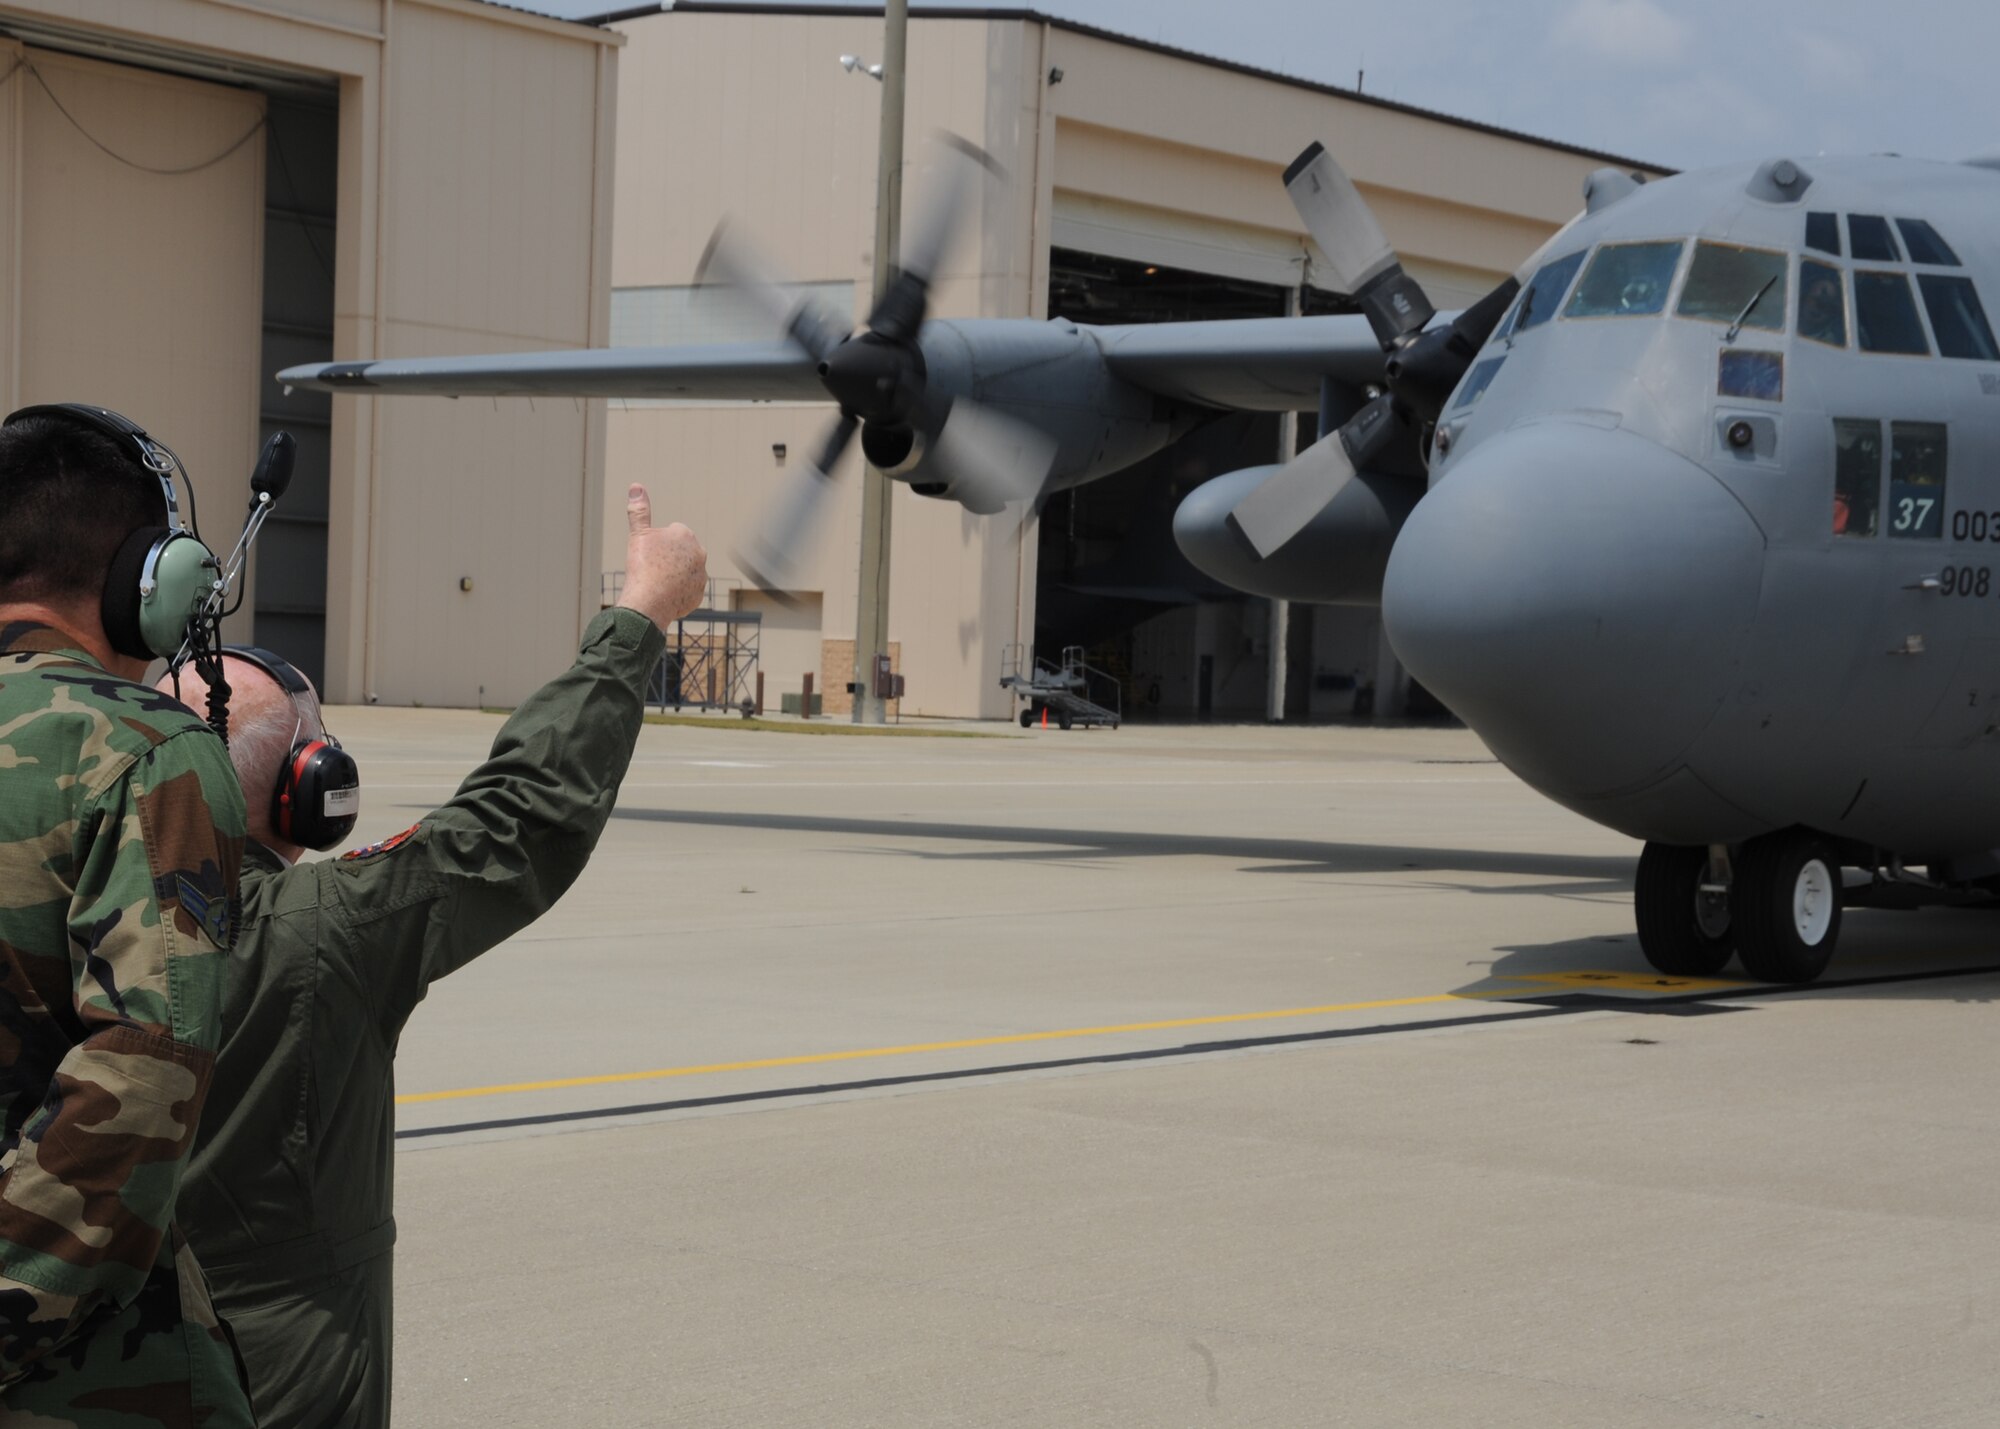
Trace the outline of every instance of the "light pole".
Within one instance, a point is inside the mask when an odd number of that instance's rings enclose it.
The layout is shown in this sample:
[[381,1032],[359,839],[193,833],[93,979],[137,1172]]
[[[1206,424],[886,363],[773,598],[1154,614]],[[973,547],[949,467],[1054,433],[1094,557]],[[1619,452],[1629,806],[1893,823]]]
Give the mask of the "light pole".
[[[878,658],[886,655],[891,544],[891,480],[869,463],[863,472],[862,515],[855,643],[853,721],[858,724],[882,724],[885,719],[885,702],[875,694],[874,675]],[[880,66],[862,66],[856,57],[842,56],[842,65],[852,72],[857,67],[877,78],[882,85],[872,303],[886,294],[896,262],[899,239],[904,127],[905,73],[908,0],[886,0],[884,58]]]

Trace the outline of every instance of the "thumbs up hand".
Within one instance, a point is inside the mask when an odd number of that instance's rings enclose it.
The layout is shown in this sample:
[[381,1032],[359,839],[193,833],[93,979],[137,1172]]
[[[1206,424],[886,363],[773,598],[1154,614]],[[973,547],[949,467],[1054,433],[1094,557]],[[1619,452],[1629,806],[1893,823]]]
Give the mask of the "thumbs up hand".
[[706,551],[691,530],[678,522],[662,527],[652,527],[650,499],[645,487],[634,483],[627,494],[628,537],[625,581],[619,605],[642,613],[663,629],[701,605],[707,586]]

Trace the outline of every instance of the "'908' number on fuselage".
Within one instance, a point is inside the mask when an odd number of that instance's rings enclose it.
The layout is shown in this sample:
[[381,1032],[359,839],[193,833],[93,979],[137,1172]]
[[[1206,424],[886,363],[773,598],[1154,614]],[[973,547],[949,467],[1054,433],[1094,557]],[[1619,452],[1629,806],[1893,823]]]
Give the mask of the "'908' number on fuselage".
[[1946,566],[1938,575],[1940,592],[1946,596],[1957,595],[1963,597],[1983,598],[1989,594],[1991,589],[1991,568],[1964,566]]

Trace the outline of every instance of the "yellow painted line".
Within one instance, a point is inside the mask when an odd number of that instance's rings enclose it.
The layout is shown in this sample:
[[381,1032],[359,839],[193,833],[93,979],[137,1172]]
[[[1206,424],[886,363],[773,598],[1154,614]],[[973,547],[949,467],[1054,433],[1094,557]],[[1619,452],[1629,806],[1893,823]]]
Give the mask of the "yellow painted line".
[[761,1070],[1079,1038],[1427,1005],[1463,1000],[1499,999],[1520,994],[1512,989],[1493,989],[1372,1001],[1024,1033],[793,1056],[405,1094],[394,1098],[399,1105],[657,1080],[715,1073]]
[[1558,973],[1506,976],[1504,981],[1590,990],[1628,991],[1666,995],[1753,986],[1754,984],[1728,979],[1701,979],[1660,974],[1582,970]]
[[[1467,1000],[1501,1000],[1536,995],[1520,986],[1507,986],[1411,997],[1034,1032],[748,1060],[404,1094],[394,1098],[401,1105],[651,1081],[719,1073],[764,1070],[1071,1039],[1422,1006]],[[1573,972],[1507,976],[1500,979],[1508,984],[1663,994],[1744,986],[1736,982],[1665,977],[1660,975],[1582,970]]]

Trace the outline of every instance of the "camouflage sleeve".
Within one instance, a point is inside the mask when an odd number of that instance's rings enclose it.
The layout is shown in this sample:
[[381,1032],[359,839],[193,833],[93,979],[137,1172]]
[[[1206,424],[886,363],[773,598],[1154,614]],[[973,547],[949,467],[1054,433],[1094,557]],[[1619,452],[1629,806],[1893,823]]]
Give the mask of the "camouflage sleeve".
[[575,664],[530,696],[504,723],[486,761],[470,774],[449,802],[393,839],[319,865],[334,895],[359,980],[376,998],[383,1032],[391,1045],[431,982],[492,948],[548,910],[579,876],[606,825],[642,726],[646,688],[664,648],[664,638],[651,621],[631,610],[602,611],[589,626]]
[[222,962],[234,940],[233,918],[244,827],[243,798],[222,744],[204,731],[192,729],[165,738],[83,806],[73,837],[74,881],[68,916],[75,1035],[0,1181],[0,1382],[61,1343],[90,1312],[107,1302],[122,1306],[136,1297],[161,1250],[209,1081],[218,1038]]

